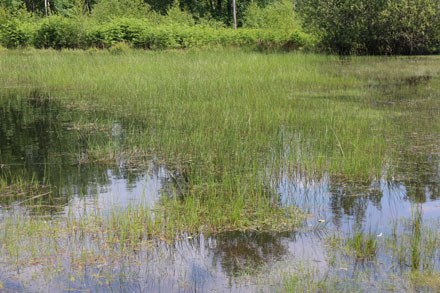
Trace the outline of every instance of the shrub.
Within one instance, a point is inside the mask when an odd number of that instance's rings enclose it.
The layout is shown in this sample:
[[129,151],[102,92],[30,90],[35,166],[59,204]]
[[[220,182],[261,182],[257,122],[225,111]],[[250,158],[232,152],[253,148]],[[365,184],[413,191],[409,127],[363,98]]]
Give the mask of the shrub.
[[118,43],[109,48],[109,52],[114,55],[120,55],[125,54],[128,50],[129,52],[130,47],[127,43],[123,42],[119,42],[121,43]]
[[91,25],[86,34],[86,42],[87,46],[93,46],[101,48],[108,48],[120,42],[126,42],[135,45],[139,44],[145,30],[147,30],[150,25],[147,21],[139,19],[125,18],[118,18],[104,24],[99,24]]
[[36,32],[34,45],[38,48],[52,48],[56,49],[67,48],[76,48],[80,47],[83,38],[81,26],[81,23],[74,19],[67,18],[59,16],[51,16],[44,19],[41,24],[39,28]]
[[299,4],[299,10],[305,26],[309,28],[309,32],[318,36],[321,46],[327,51],[338,53],[343,55],[352,54],[425,54],[434,53],[439,46],[440,24],[440,6],[437,0],[378,0],[374,1],[368,0],[348,0],[344,1],[334,0],[301,0]]
[[433,53],[433,48],[439,45],[440,25],[440,6],[437,0],[411,0],[401,1],[393,1],[389,2],[386,10],[381,14],[382,25],[386,30],[386,43],[391,47],[394,54],[420,54]]
[[32,44],[34,34],[36,29],[36,25],[32,23],[22,23],[17,19],[13,19],[8,21],[4,24],[0,26],[0,30],[1,44],[6,47],[9,48],[25,47]]
[[[215,28],[204,25],[195,25],[191,26],[177,23],[152,24],[149,20],[132,18],[117,18],[105,23],[101,23],[57,16],[50,16],[42,20],[39,24],[27,23],[21,23],[15,20],[2,26],[2,42],[5,46],[12,47],[32,45],[38,48],[52,48],[56,49],[69,48],[105,48],[120,47],[122,43],[133,48],[154,49],[172,49],[217,46],[242,46],[267,50],[291,50],[309,46],[310,41],[307,35],[296,30],[268,29],[242,29],[236,30],[225,28]],[[86,29],[82,29],[83,25]]]

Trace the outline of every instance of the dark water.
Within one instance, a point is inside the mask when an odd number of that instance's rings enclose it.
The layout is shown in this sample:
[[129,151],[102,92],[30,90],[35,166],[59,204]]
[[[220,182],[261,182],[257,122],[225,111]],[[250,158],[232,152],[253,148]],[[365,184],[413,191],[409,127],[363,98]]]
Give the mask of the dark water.
[[[109,141],[123,144],[124,135],[122,122],[107,119],[105,125],[97,123],[96,113],[89,119],[72,110],[61,108],[59,104],[48,97],[35,92],[25,99],[13,95],[0,106],[0,178],[16,186],[15,181],[37,182],[43,194],[49,191],[46,187],[51,186],[50,193],[38,203],[45,207],[42,212],[55,215],[64,213],[70,209],[76,213],[84,211],[84,207],[91,209],[98,208],[126,207],[130,203],[135,203],[141,200],[152,203],[156,202],[163,180],[167,180],[167,175],[163,167],[151,165],[150,171],[147,165],[141,173],[127,166],[123,158],[114,163],[99,162],[88,153],[89,145],[103,145]],[[11,190],[0,199],[3,208],[7,208],[22,200],[28,194],[26,186],[18,192]]]
[[[395,178],[357,182],[329,176],[314,180],[293,176],[282,176],[280,181],[274,182],[284,204],[295,204],[310,213],[303,231],[284,233],[225,233],[214,236],[188,236],[172,244],[154,243],[149,250],[135,253],[132,259],[123,259],[106,265],[102,268],[92,266],[76,272],[76,279],[66,274],[49,283],[37,282],[38,290],[59,291],[69,288],[73,290],[88,289],[96,291],[232,291],[277,290],[283,272],[289,272],[295,264],[303,262],[311,263],[320,272],[328,270],[331,266],[324,239],[335,230],[350,234],[354,229],[376,234],[391,233],[393,223],[402,218],[411,218],[415,206],[422,209],[423,220],[437,219],[440,214],[440,157],[437,151],[424,151],[423,147],[402,154]],[[102,113],[91,113],[90,118],[67,108],[35,92],[25,98],[12,96],[0,103],[0,178],[5,181],[15,182],[19,177],[25,181],[35,180],[43,194],[50,185],[50,195],[39,198],[39,205],[46,207],[38,210],[41,215],[57,217],[73,214],[78,216],[99,211],[110,212],[115,209],[123,209],[132,204],[144,204],[152,207],[165,194],[170,184],[170,171],[163,166],[152,163],[143,170],[131,170],[122,157],[117,164],[98,163],[89,157],[89,145],[106,144],[109,140],[123,145],[124,137],[124,122],[108,118]],[[28,279],[38,270],[39,266],[26,266],[19,269],[0,263],[0,274],[3,285],[8,289],[22,291],[33,291],[31,284],[19,280]],[[14,209],[25,212],[26,208],[19,205],[25,195],[8,196],[13,191],[5,191],[0,198],[2,212],[7,213]],[[440,143],[440,136],[433,136],[425,143],[436,144]],[[70,270],[72,264],[67,259],[64,263],[66,273]],[[389,267],[378,268],[378,274]],[[383,257],[385,265],[391,263]],[[107,276],[100,279],[99,274]],[[104,124],[96,122],[106,120]]]

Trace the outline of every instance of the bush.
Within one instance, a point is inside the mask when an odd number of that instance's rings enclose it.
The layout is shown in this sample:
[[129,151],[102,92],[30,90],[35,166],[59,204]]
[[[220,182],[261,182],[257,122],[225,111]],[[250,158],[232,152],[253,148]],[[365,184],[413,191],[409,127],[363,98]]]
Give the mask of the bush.
[[137,47],[141,47],[142,42],[145,37],[146,31],[148,31],[151,24],[145,20],[128,18],[118,18],[104,24],[90,25],[86,34],[86,45],[90,47],[108,48],[120,42],[125,42]]
[[129,52],[130,47],[127,43],[123,42],[119,42],[121,43],[118,43],[109,48],[109,52],[114,55],[120,55],[125,54],[128,50]]
[[[117,18],[105,23],[87,22],[81,22],[77,19],[67,18],[59,16],[51,16],[41,20],[40,24],[22,23],[11,21],[2,26],[2,42],[5,46],[12,47],[33,45],[37,48],[52,48],[56,49],[69,48],[104,48],[121,47],[121,43],[135,48],[152,49],[172,49],[219,46],[242,46],[254,48],[261,50],[293,50],[310,46],[310,39],[307,35],[296,30],[266,29],[242,29],[236,30],[225,28],[215,28],[204,25],[189,26],[184,24],[172,23],[156,25],[145,19],[127,18]],[[86,27],[84,31],[81,26]]]
[[0,43],[8,48],[25,47],[29,45],[33,42],[33,38],[35,31],[36,25],[33,21],[32,15],[26,10],[23,3],[14,1],[7,3],[0,3]]
[[32,44],[36,28],[36,25],[32,23],[21,23],[18,19],[13,19],[8,21],[4,24],[0,26],[0,36],[1,44],[6,47],[9,48],[25,47]]
[[67,48],[79,48],[82,42],[83,36],[82,27],[80,22],[74,19],[67,18],[59,16],[51,16],[44,19],[36,32],[35,39],[35,47],[40,48],[52,48],[56,49]]
[[263,47],[272,48],[297,49],[306,46],[310,44],[309,38],[303,33],[296,31],[253,29],[241,29],[236,31],[231,29],[221,28],[216,29],[208,26],[203,26],[199,25],[191,26],[179,24],[170,24],[154,25],[146,20],[126,18],[120,18],[101,25],[96,25],[87,32],[86,41],[87,46],[103,48],[109,48],[117,43],[124,42],[136,48],[153,49],[171,49],[200,47],[215,46],[219,45],[226,46],[253,46],[257,47],[263,44]]
[[378,0],[374,1],[368,0],[348,0],[344,1],[334,0],[301,0],[299,4],[299,10],[305,26],[309,28],[309,32],[318,36],[322,48],[328,51],[344,55],[351,54],[425,54],[434,53],[439,44],[440,26],[440,6],[437,0]]
[[409,0],[405,1],[402,0],[389,2],[386,10],[384,10],[381,16],[383,28],[386,28],[386,41],[388,46],[392,49],[392,53],[397,54],[418,54],[435,53],[434,48],[439,45],[440,27],[440,5],[437,0]]

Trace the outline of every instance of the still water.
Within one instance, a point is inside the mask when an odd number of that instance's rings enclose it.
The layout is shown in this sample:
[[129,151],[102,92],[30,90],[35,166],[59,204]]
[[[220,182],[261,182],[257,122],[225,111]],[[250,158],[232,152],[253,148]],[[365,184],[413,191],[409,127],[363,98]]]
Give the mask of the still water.
[[[149,244],[148,249],[135,251],[131,257],[117,258],[86,267],[79,267],[67,259],[60,262],[64,272],[49,282],[35,276],[41,268],[41,264],[30,264],[20,267],[4,263],[0,265],[0,280],[5,288],[20,291],[76,291],[86,289],[93,291],[267,291],[278,290],[284,272],[294,271],[300,262],[316,269],[318,275],[333,268],[336,276],[350,278],[355,270],[372,270],[368,263],[359,265],[356,259],[344,259],[347,270],[340,270],[340,262],[330,261],[326,239],[335,233],[350,235],[354,230],[377,234],[378,239],[393,232],[396,222],[402,219],[411,219],[415,209],[421,209],[423,221],[436,220],[440,214],[440,157],[437,147],[426,149],[425,145],[440,146],[440,134],[423,138],[419,147],[402,154],[395,177],[369,181],[349,181],[328,175],[318,179],[307,179],[302,177],[282,174],[274,184],[283,203],[297,205],[308,213],[303,230],[286,233],[253,233],[231,232],[214,235],[185,235],[174,243],[159,241]],[[87,153],[89,145],[103,144],[109,141],[124,145],[126,121],[114,120],[102,113],[81,114],[35,92],[26,97],[12,96],[0,105],[0,178],[6,182],[17,184],[18,177],[34,183],[40,194],[48,194],[38,198],[38,209],[20,205],[26,198],[26,192],[5,189],[0,197],[1,213],[20,213],[51,218],[100,214],[107,214],[136,205],[144,205],[151,208],[164,196],[171,196],[176,175],[163,165],[151,161],[140,169],[133,169],[122,156],[112,164],[97,161]],[[379,251],[376,260],[380,265],[374,267],[373,279],[380,279],[380,275],[394,266],[394,260],[386,255],[384,251]]]

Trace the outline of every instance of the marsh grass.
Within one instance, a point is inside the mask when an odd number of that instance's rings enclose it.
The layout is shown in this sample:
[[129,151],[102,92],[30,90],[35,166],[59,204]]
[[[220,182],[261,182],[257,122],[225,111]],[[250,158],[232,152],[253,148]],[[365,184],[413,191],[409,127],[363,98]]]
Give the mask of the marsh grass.
[[32,206],[42,206],[46,203],[51,201],[51,185],[43,184],[40,181],[33,177],[29,179],[24,176],[12,176],[8,178],[4,175],[0,177],[0,203],[1,209],[9,209],[14,207],[23,206],[29,207]]
[[330,269],[325,271],[327,278],[315,277],[313,282],[320,281],[330,285],[332,279],[336,278],[341,286],[338,290],[344,290],[351,286],[361,291],[379,290],[406,291],[417,292],[421,291],[428,292],[436,292],[439,287],[439,278],[438,274],[439,264],[439,245],[440,237],[438,220],[422,221],[422,212],[419,206],[413,206],[411,218],[394,221],[392,231],[379,236],[369,233],[356,232],[346,236],[338,233],[333,234],[326,239],[328,249],[327,254]]
[[[401,172],[401,164],[409,150],[418,151],[418,146],[437,141],[440,128],[439,58],[389,58],[361,57],[343,61],[333,56],[306,54],[263,54],[232,49],[213,52],[195,50],[150,52],[131,50],[119,55],[106,52],[16,50],[0,54],[0,79],[9,92],[14,91],[25,97],[37,89],[70,110],[83,113],[84,117],[97,117],[95,121],[79,117],[72,129],[72,135],[84,136],[88,146],[86,153],[74,148],[78,164],[94,163],[117,164],[122,160],[131,168],[142,169],[148,161],[159,162],[178,175],[172,188],[152,210],[141,205],[112,213],[109,217],[98,214],[81,217],[70,215],[52,220],[26,215],[6,214],[0,230],[4,236],[3,256],[13,263],[24,264],[32,257],[38,261],[55,258],[68,259],[77,266],[97,264],[106,257],[116,262],[155,240],[170,242],[185,234],[214,233],[225,231],[287,231],[301,228],[305,216],[295,205],[283,206],[275,186],[280,174],[320,179],[326,175],[354,182],[410,177],[412,172]],[[355,258],[373,258],[378,249],[375,235],[356,233],[351,238],[341,242]],[[405,243],[398,240],[392,251],[405,262],[419,268],[425,255],[419,250],[424,240],[414,240],[412,253],[407,255]],[[129,121],[122,136],[112,135],[112,121]],[[302,288],[301,280],[290,279],[288,288]],[[106,134],[98,139],[88,134],[99,128]],[[432,152],[439,150],[435,143],[430,143]],[[14,185],[1,183],[4,191]],[[321,284],[313,283],[311,288],[321,288]],[[60,248],[67,243],[70,251]],[[425,234],[413,230],[414,236]],[[411,262],[405,258],[412,254]]]
[[[132,50],[125,55],[115,56],[109,53],[92,54],[71,50],[61,52],[18,50],[0,56],[0,78],[9,86],[41,87],[50,93],[50,98],[87,114],[106,113],[115,120],[128,119],[134,122],[127,129],[123,146],[115,140],[89,142],[88,155],[78,158],[78,162],[115,162],[121,153],[136,154],[130,162],[133,167],[151,158],[163,162],[185,176],[185,196],[183,200],[163,200],[174,213],[165,217],[186,224],[178,229],[193,231],[208,229],[255,229],[284,227],[277,222],[288,213],[279,206],[277,196],[270,189],[270,182],[280,170],[294,170],[290,175],[301,174],[318,177],[326,173],[349,179],[379,178],[385,175],[391,178],[402,150],[419,141],[413,141],[438,129],[438,73],[437,58],[412,59],[408,58],[355,58],[342,62],[336,57],[298,54],[275,54],[267,55],[237,50],[225,50],[217,52],[197,51],[178,51],[149,52]],[[408,91],[418,92],[418,96],[402,97]],[[411,139],[407,134],[417,130],[420,135]],[[433,78],[412,78],[415,71],[417,76],[429,76]],[[405,80],[417,80],[419,83],[409,83]],[[77,129],[88,124],[79,123]]]
[[358,258],[365,259],[371,258],[376,256],[377,250],[377,244],[376,235],[371,233],[365,233],[361,231],[355,231],[352,236],[346,240],[346,244],[348,248],[353,255]]
[[397,226],[401,229],[400,233],[392,233],[391,237],[387,238],[385,243],[391,254],[398,264],[403,268],[411,268],[413,273],[422,272],[431,273],[437,270],[439,266],[437,259],[439,254],[438,247],[440,236],[438,229],[438,222],[432,221],[422,222],[422,219],[420,207],[413,207],[412,219],[404,221]]
[[279,292],[329,292],[332,290],[337,290],[333,284],[326,278],[328,276],[321,276],[319,272],[313,268],[310,264],[299,264],[296,269],[294,273],[286,274],[282,283],[284,285]]
[[332,250],[336,250],[341,252],[345,255],[353,257],[357,259],[366,260],[370,260],[375,257],[378,251],[378,247],[377,238],[375,234],[368,232],[360,231],[355,229],[349,236],[343,237],[337,233],[330,235],[327,239],[327,244]]

